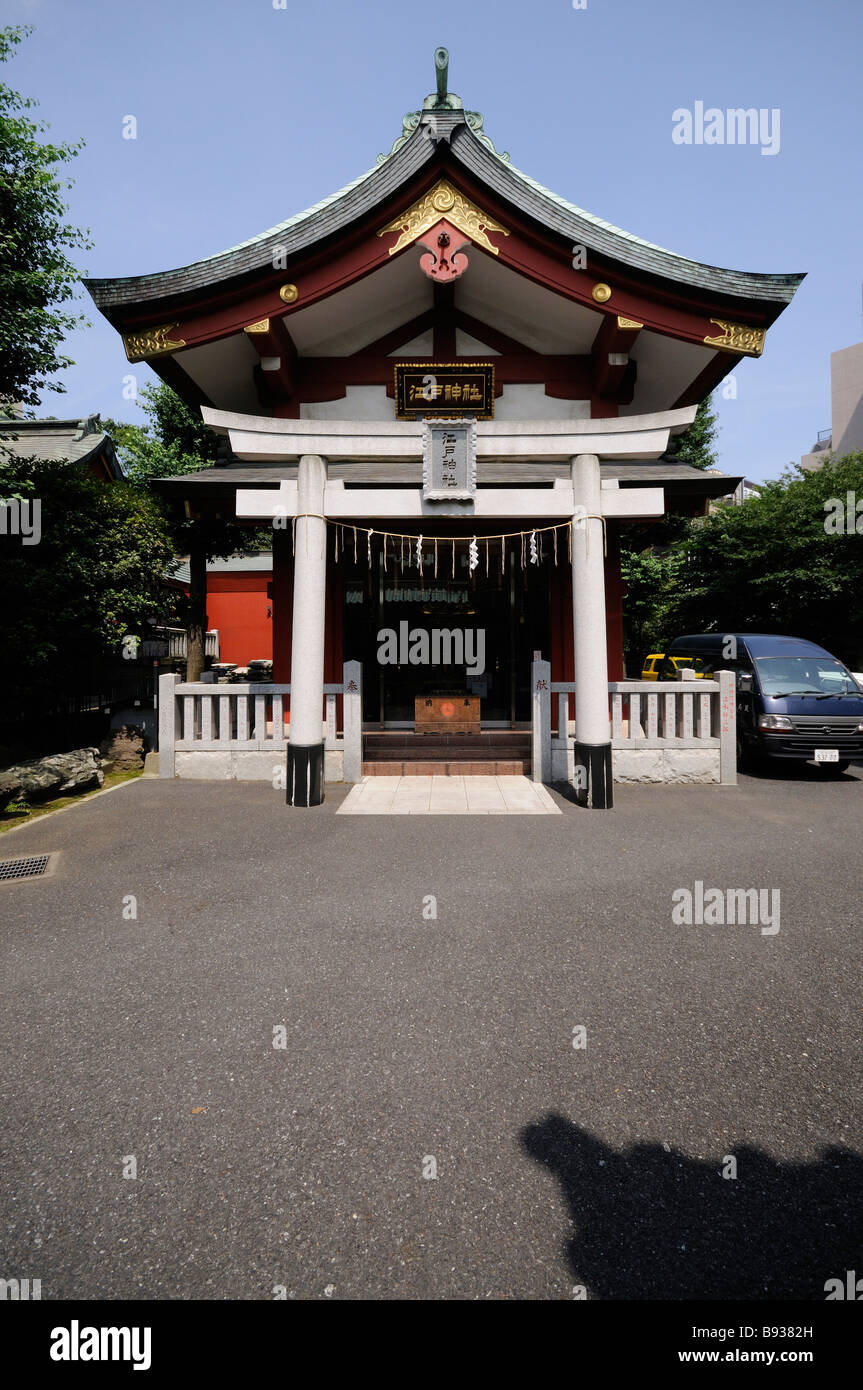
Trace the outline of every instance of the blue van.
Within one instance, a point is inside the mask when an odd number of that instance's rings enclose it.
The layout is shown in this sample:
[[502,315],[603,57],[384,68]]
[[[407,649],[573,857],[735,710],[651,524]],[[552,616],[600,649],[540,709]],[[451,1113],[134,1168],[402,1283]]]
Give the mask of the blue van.
[[717,670],[735,670],[737,693],[737,760],[743,764],[750,759],[792,759],[813,761],[827,773],[845,772],[851,759],[863,758],[863,692],[845,665],[818,645],[795,637],[750,633],[715,633],[683,636],[670,643],[660,671],[660,679],[679,679],[673,658],[689,658],[694,674],[707,678]]

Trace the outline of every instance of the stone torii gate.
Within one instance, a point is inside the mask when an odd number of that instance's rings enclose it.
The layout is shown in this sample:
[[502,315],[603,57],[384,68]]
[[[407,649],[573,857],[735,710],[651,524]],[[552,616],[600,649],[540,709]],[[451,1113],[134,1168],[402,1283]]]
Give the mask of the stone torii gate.
[[597,810],[613,806],[606,640],[603,533],[605,518],[657,518],[665,513],[664,489],[656,486],[621,489],[601,482],[600,460],[658,460],[667,450],[670,435],[687,429],[694,419],[696,406],[646,415],[604,419],[521,421],[475,421],[472,442],[478,461],[570,462],[570,477],[556,480],[553,487],[475,488],[462,500],[431,500],[422,487],[346,488],[343,481],[328,481],[327,461],[415,461],[423,457],[432,424],[443,427],[442,422],[285,419],[243,415],[201,407],[208,426],[229,437],[232,453],[243,462],[297,463],[297,480],[281,480],[277,489],[237,489],[236,516],[243,519],[291,518],[296,529],[291,680],[291,708],[287,803],[312,807],[324,801],[324,745],[322,730],[324,667],[327,520],[416,521],[439,517],[473,521],[546,518],[572,521],[572,567],[576,713],[575,769],[578,800]]

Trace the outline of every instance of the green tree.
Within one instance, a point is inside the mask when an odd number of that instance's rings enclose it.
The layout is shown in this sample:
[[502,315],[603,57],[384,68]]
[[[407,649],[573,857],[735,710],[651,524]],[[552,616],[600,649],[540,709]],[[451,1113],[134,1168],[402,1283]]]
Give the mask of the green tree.
[[[145,385],[141,391],[141,404],[147,418],[143,425],[129,424],[103,416],[103,428],[112,438],[122,467],[131,485],[153,497],[162,498],[153,484],[156,479],[196,473],[222,462],[220,439],[166,382]],[[202,517],[196,521],[186,518],[184,510],[165,506],[165,514],[178,554],[187,554],[194,536],[201,536],[208,559],[219,558],[241,551],[269,549],[272,535],[264,528],[239,527],[228,518]]]
[[11,720],[23,709],[33,716],[50,707],[58,693],[83,688],[110,658],[123,659],[123,637],[145,633],[148,618],[169,618],[172,595],[161,580],[174,555],[160,506],[144,494],[123,484],[105,485],[65,461],[0,457],[0,496],[39,505],[39,543],[27,544],[17,534],[0,537],[0,641],[5,669],[15,676],[0,685],[0,717]]
[[[630,678],[640,677],[645,656],[652,650],[662,650],[668,625],[668,615],[679,573],[685,559],[673,549],[688,533],[690,524],[684,517],[672,516],[650,529],[649,538],[628,528],[623,529],[621,539],[621,571],[625,586],[623,621],[625,666]],[[716,467],[715,439],[718,433],[718,421],[712,406],[712,396],[699,403],[694,421],[688,430],[675,440],[674,460],[702,470]]]
[[[39,140],[48,127],[24,114],[36,104],[0,81],[0,399],[2,411],[8,415],[14,402],[37,406],[42,390],[64,391],[66,387],[52,378],[72,361],[60,348],[69,331],[88,321],[82,315],[60,307],[76,296],[79,273],[66,252],[91,246],[87,233],[66,223],[63,189],[70,185],[58,177],[58,167],[76,157],[82,142],[55,144]],[[7,61],[21,40],[33,30],[28,27],[6,27],[0,31],[0,61]]]
[[695,418],[688,430],[677,438],[677,446],[673,453],[676,460],[702,470],[711,469],[717,467],[717,456],[715,444],[718,433],[718,419],[713,409],[712,396],[709,396],[698,405]]
[[165,382],[144,385],[141,391],[141,404],[147,418],[144,425],[131,424],[104,417],[103,426],[113,439],[122,466],[131,483],[148,491],[153,479],[194,473],[219,462],[220,440]]
[[629,678],[639,678],[648,652],[663,650],[667,611],[672,598],[676,576],[683,563],[681,557],[666,549],[654,545],[641,549],[621,544],[621,570],[625,585],[624,618],[624,659]]
[[[167,384],[160,382],[143,387],[140,398],[147,418],[145,425],[131,425],[107,419],[102,423],[113,439],[122,465],[131,485],[151,497],[162,498],[153,485],[155,479],[196,473],[220,461],[220,440]],[[197,680],[204,663],[204,634],[206,627],[206,561],[242,551],[267,550],[272,543],[271,532],[263,528],[239,527],[228,518],[206,513],[189,519],[179,507],[161,503],[177,554],[190,556],[190,595],[181,615],[187,630],[187,679]]]
[[[723,505],[689,532],[673,549],[678,563],[674,591],[662,617],[662,636],[666,639],[685,631],[762,631],[800,636],[823,646],[857,670],[863,660],[863,612],[857,599],[863,590],[863,516],[853,517],[850,530],[846,524],[848,493],[863,503],[863,453],[857,452],[829,462],[819,472],[787,471],[780,479],[763,485],[761,494],[739,506]],[[832,523],[841,503],[842,527]]]

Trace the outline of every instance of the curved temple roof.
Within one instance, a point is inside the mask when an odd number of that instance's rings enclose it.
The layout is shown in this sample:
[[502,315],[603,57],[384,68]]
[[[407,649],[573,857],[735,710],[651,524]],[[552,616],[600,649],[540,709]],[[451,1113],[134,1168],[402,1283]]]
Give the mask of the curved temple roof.
[[784,305],[791,301],[803,274],[769,274],[729,270],[697,262],[643,240],[583,210],[550,191],[510,164],[508,155],[498,154],[482,127],[481,114],[464,110],[459,97],[441,91],[440,82],[437,95],[427,98],[422,111],[409,113],[403,120],[403,133],[388,156],[380,156],[377,164],[343,188],[304,211],[234,247],[184,267],[133,277],[84,280],[97,306],[111,318],[112,311],[191,293],[272,268],[275,251],[288,259],[369,215],[434,161],[439,144],[448,145],[456,165],[552,233],[584,246],[586,250],[677,285],[734,298]]

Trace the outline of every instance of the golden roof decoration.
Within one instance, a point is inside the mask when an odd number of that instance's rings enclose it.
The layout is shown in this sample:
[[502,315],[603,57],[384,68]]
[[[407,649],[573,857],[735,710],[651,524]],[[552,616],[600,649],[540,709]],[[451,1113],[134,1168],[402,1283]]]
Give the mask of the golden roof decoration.
[[397,242],[390,249],[389,254],[393,255],[418,238],[444,217],[475,243],[494,255],[499,255],[499,249],[489,240],[488,231],[508,236],[509,231],[461,193],[447,179],[440,179],[429,192],[396,217],[378,232],[378,236],[400,232]]

